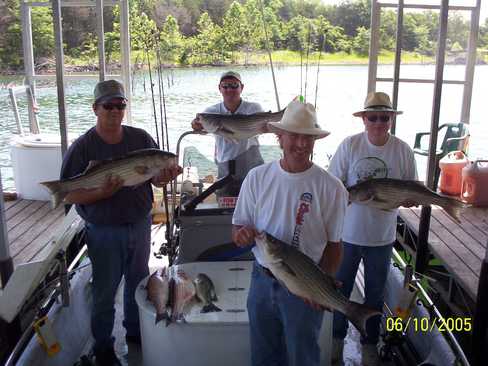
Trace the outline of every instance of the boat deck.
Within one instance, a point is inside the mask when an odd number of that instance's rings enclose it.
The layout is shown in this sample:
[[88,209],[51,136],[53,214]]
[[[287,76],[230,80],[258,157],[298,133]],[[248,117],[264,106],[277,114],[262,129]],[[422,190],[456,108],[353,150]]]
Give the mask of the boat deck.
[[64,216],[64,205],[52,210],[51,202],[34,200],[16,199],[17,200],[4,202],[10,254],[14,262],[14,266],[23,263],[36,260],[44,247],[48,244],[53,234],[53,229],[60,225]]
[[[441,261],[457,282],[470,297],[476,301],[481,265],[484,258],[488,239],[488,208],[479,208],[471,207],[462,212],[461,223],[457,223],[440,208],[433,205],[429,236],[429,248],[432,254]],[[421,208],[400,208],[400,217],[414,234],[418,236]]]

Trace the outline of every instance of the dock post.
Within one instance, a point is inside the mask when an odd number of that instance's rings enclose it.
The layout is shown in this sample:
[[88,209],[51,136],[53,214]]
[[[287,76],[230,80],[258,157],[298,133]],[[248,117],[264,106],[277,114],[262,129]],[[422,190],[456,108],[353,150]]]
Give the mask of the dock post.
[[478,288],[476,305],[473,322],[473,330],[471,340],[471,346],[473,365],[477,366],[486,365],[488,364],[488,354],[486,351],[486,339],[488,323],[488,242],[487,244],[487,248],[485,252],[485,257],[481,267]]
[[419,273],[424,273],[428,267],[430,251],[429,250],[428,243],[430,227],[431,211],[431,206],[422,206],[420,218],[418,235],[416,253],[415,267],[415,271]]

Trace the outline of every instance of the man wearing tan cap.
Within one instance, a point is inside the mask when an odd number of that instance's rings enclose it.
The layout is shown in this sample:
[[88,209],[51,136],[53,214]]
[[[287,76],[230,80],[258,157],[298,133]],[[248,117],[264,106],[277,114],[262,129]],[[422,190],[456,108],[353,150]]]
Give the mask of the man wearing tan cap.
[[[347,192],[339,180],[312,162],[310,158],[316,140],[326,137],[329,133],[318,126],[314,107],[295,100],[289,104],[280,122],[268,124],[269,129],[276,133],[283,152],[282,159],[252,169],[244,180],[233,216],[233,241],[240,247],[252,245],[257,234],[264,231],[286,243],[294,246],[307,255],[327,273],[334,276],[341,260],[342,249],[340,243],[344,214],[347,203]],[[256,258],[247,303],[250,325],[252,366],[283,365],[293,366],[304,365],[319,365],[320,349],[317,342],[322,322],[323,310],[319,305],[309,302],[292,294],[272,276],[260,256],[255,246],[253,252]]]
[[[390,178],[410,180],[418,179],[413,151],[406,143],[389,133],[393,116],[403,113],[394,109],[387,94],[380,92],[371,92],[366,98],[364,108],[352,115],[361,118],[365,127],[364,132],[348,137],[340,144],[329,166],[329,172],[344,182],[345,186],[351,186],[364,180],[379,178]],[[344,248],[344,258],[337,274],[337,279],[343,283],[341,290],[346,297],[350,296],[360,261],[363,260],[365,271],[365,305],[382,311],[386,279],[389,271],[391,252],[396,236],[396,226],[397,210],[385,211],[363,205],[352,203],[347,207],[342,236]],[[376,347],[379,335],[380,315],[370,319],[366,324],[367,338],[362,338],[362,364],[366,366],[378,365],[380,361]],[[333,364],[341,364],[344,341],[347,331],[347,319],[340,312],[334,312],[333,335]]]
[[[95,341],[94,350],[97,365],[109,366],[121,364],[114,352],[112,333],[115,311],[114,306],[115,296],[122,277],[125,279],[124,298],[124,319],[123,324],[126,329],[126,342],[140,343],[140,334],[138,310],[134,295],[137,284],[149,274],[148,264],[150,249],[152,193],[151,183],[159,186],[173,178],[181,172],[181,167],[163,170],[160,175],[137,187],[123,187],[123,182],[119,176],[107,176],[104,187],[93,189],[80,189],[70,192],[65,199],[66,203],[75,204],[78,214],[85,220],[87,245],[93,273],[93,300],[91,316],[91,330]],[[96,125],[81,136],[70,146],[63,160],[60,178],[69,178],[84,172],[90,161],[100,161],[124,156],[132,151],[147,148],[158,148],[151,135],[141,129],[122,125],[126,104],[126,98],[122,84],[115,80],[108,80],[97,83],[94,90],[94,101],[92,108],[96,118]]]
[[[235,166],[236,170],[234,176],[236,181],[221,190],[218,195],[237,196],[242,182],[249,170],[256,166],[263,164],[263,160],[259,150],[259,144],[257,136],[236,143],[227,140],[221,136],[215,135],[215,159],[218,169],[218,178],[223,178],[229,174],[228,164],[230,160],[235,160]],[[229,71],[221,75],[218,87],[224,101],[204,109],[204,113],[229,114],[243,114],[248,115],[264,111],[260,104],[246,101],[240,97],[244,87],[240,73]],[[195,131],[204,129],[196,117],[192,122],[192,127]]]

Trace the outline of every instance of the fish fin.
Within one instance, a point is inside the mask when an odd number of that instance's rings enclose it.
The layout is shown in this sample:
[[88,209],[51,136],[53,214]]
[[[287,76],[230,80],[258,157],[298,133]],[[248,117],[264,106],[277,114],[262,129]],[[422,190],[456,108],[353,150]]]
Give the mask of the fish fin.
[[136,172],[137,173],[141,175],[146,175],[148,173],[149,169],[148,167],[144,166],[135,166],[134,169]]
[[351,301],[348,306],[346,316],[361,334],[363,337],[367,337],[366,327],[366,323],[368,319],[374,316],[381,315],[382,312],[371,308],[363,304],[361,304]]
[[86,168],[82,174],[85,174],[91,170],[95,167],[101,164],[104,161],[98,160],[90,160],[87,167]]
[[212,291],[211,294],[211,300],[214,301],[218,301],[218,297],[216,295],[215,291]]
[[200,312],[201,313],[219,312],[223,311],[213,303],[206,304],[208,305],[203,306]]

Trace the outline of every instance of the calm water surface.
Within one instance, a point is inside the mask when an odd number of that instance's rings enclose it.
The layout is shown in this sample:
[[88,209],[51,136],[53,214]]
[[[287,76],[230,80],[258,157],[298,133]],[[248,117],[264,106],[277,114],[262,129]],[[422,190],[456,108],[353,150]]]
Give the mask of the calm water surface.
[[[327,156],[334,153],[339,143],[348,135],[359,132],[363,129],[361,119],[352,117],[351,112],[361,109],[367,88],[367,66],[322,66],[319,71],[319,86],[317,100],[318,119],[322,127],[332,132],[330,136],[316,143],[314,161],[324,167],[328,161]],[[227,69],[217,68],[174,69],[171,75],[165,75],[165,84],[170,150],[176,151],[176,142],[180,134],[189,130],[191,120],[206,107],[221,100],[217,87],[219,75]],[[397,119],[397,135],[413,146],[416,131],[429,131],[431,119],[433,84],[400,84],[399,108],[405,112]],[[470,158],[488,157],[488,123],[485,112],[488,90],[488,66],[476,66],[471,115]],[[97,79],[88,79],[81,81],[69,81],[66,86],[66,96],[68,127],[70,133],[82,133],[95,124],[95,119],[91,109],[92,92]],[[260,102],[265,110],[277,111],[270,69],[263,67],[234,68],[242,74],[244,85],[243,99]],[[10,139],[17,130],[7,91],[4,87],[0,92],[0,165],[4,190],[12,190],[14,186],[9,147]],[[133,126],[144,128],[155,137],[152,100],[147,75],[138,74],[135,79],[135,90],[133,100]],[[37,90],[37,99],[40,109],[38,118],[42,132],[57,132],[59,128],[55,82],[42,82]],[[300,92],[305,96],[305,90],[300,88],[300,67],[279,67],[276,72],[280,103],[282,108]],[[458,122],[461,111],[462,87],[458,85],[445,85],[443,91],[440,123]],[[401,77],[418,78],[434,78],[435,66],[407,65],[402,67]],[[213,139],[208,136],[191,136],[184,139],[185,143],[194,146],[211,159],[213,154]],[[317,69],[309,68],[306,96],[309,102],[314,103]],[[464,66],[448,65],[445,69],[443,78],[461,80],[464,76]],[[24,129],[28,131],[28,121],[25,101],[20,97],[18,103]],[[392,77],[393,66],[380,66],[378,77]],[[262,135],[259,140],[264,144],[276,144],[274,135]],[[379,83],[376,90],[391,93],[391,83]],[[22,83],[20,78],[0,78],[0,87],[12,81]],[[425,160],[418,158],[420,176],[425,175]],[[143,87],[143,77],[146,82],[146,93]],[[157,105],[158,121],[159,117],[159,106]]]

